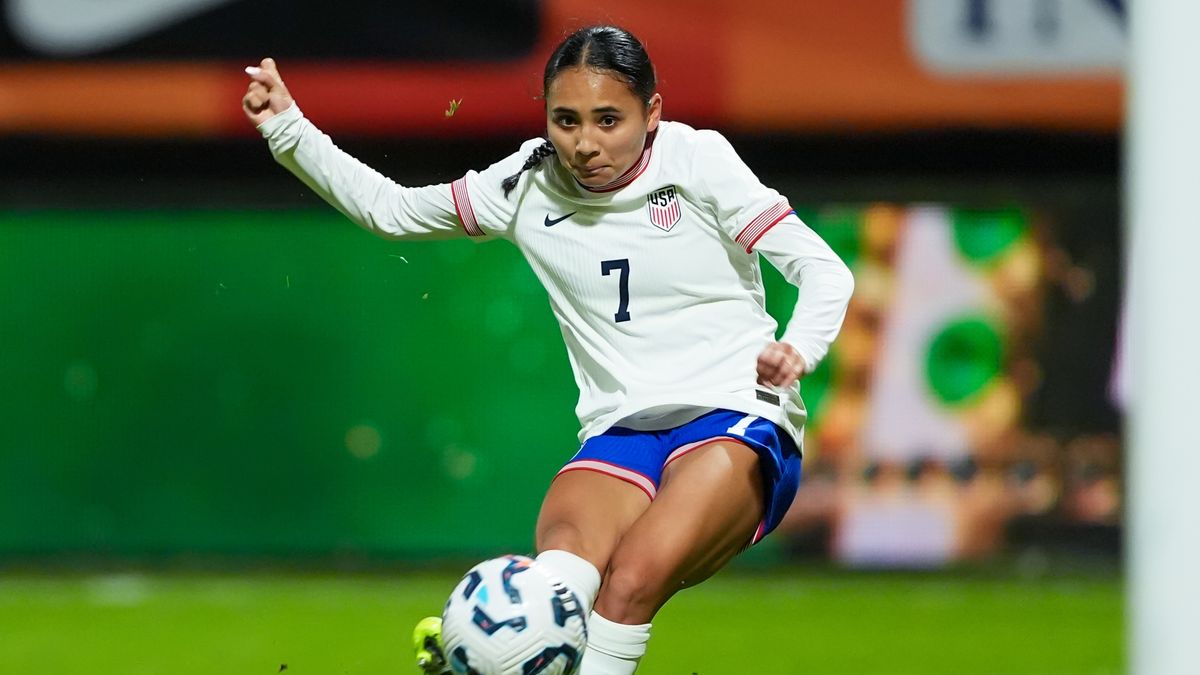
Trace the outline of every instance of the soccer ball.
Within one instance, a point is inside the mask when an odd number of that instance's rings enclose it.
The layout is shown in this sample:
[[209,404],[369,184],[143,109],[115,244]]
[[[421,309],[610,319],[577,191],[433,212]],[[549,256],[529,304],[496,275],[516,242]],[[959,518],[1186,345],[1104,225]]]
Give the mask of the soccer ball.
[[442,635],[446,657],[454,673],[461,675],[569,675],[577,672],[587,641],[585,618],[578,599],[564,584],[545,570],[544,566],[525,556],[507,555],[480,563],[470,570],[454,589],[444,609]]

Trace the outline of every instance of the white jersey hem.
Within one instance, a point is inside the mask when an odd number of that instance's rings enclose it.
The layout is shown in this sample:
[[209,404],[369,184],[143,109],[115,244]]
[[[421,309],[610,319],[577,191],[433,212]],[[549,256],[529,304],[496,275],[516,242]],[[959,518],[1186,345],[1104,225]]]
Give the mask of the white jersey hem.
[[601,434],[622,420],[646,410],[662,406],[692,407],[706,409],[725,409],[755,415],[774,422],[791,436],[798,449],[803,449],[803,428],[808,414],[803,408],[791,404],[787,396],[789,392],[780,393],[784,405],[776,405],[731,394],[699,394],[683,397],[639,400],[635,405],[627,405],[593,419],[580,430],[579,439],[581,443],[594,436]]

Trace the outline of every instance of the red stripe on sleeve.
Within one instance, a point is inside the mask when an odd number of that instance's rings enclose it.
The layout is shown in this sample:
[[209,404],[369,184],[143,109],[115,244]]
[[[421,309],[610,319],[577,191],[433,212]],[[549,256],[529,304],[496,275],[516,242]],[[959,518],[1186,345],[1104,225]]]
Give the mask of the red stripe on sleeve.
[[756,217],[739,233],[735,239],[748,253],[752,251],[754,244],[768,231],[793,211],[787,201],[782,201],[764,211]]
[[486,233],[479,226],[470,202],[466,176],[451,183],[452,197],[456,212],[467,236],[482,236]]

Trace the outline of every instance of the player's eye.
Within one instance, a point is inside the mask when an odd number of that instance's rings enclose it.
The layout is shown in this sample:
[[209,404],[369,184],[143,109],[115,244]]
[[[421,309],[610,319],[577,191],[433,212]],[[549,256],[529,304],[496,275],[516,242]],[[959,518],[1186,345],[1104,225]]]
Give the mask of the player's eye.
[[574,118],[568,115],[559,115],[554,118],[554,122],[559,126],[563,127],[567,127],[574,126],[575,122]]
[[604,127],[608,127],[615,126],[619,121],[617,117],[609,115],[605,115],[600,120],[600,125]]

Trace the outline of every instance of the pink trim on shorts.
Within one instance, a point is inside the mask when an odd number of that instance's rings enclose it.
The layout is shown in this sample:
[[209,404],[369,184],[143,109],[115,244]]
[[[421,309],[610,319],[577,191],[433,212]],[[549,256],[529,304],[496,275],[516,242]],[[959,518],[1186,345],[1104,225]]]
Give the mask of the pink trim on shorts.
[[673,451],[667,458],[663,465],[664,469],[672,462],[687,454],[704,446],[713,443],[721,441],[733,441],[743,445],[747,444],[741,439],[730,436],[717,436],[686,444]]
[[593,471],[614,477],[627,482],[642,490],[652,501],[655,497],[658,489],[652,479],[642,473],[604,461],[592,459],[584,459],[571,462],[563,467],[556,476],[570,471],[583,470]]
[[756,531],[751,540],[750,545],[751,546],[759,542],[765,535],[766,520],[764,516],[764,520],[760,521],[760,523]]

